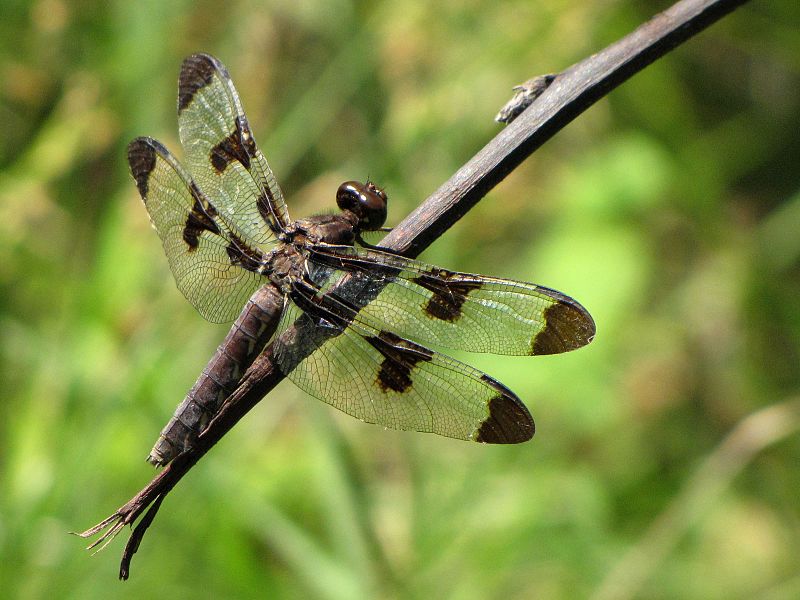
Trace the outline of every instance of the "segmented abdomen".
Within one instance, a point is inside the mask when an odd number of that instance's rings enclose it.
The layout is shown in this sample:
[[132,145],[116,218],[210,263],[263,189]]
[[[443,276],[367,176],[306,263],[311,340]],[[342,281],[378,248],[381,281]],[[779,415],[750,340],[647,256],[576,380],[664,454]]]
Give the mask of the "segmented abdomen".
[[154,465],[163,467],[179,454],[192,446],[199,435],[213,418],[229,395],[234,391],[244,373],[272,336],[278,324],[284,298],[273,285],[267,284],[255,292],[248,301],[226,337],[176,410],[172,418],[162,431],[147,460]]

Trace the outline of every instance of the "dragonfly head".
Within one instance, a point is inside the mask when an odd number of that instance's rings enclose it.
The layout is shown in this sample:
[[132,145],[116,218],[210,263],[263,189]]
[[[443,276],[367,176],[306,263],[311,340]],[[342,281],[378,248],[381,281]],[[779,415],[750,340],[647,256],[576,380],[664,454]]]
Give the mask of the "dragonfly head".
[[363,183],[356,181],[348,181],[339,186],[336,196],[338,205],[341,210],[347,210],[358,216],[360,228],[367,231],[379,230],[384,224],[387,216],[387,196],[383,190],[370,182]]

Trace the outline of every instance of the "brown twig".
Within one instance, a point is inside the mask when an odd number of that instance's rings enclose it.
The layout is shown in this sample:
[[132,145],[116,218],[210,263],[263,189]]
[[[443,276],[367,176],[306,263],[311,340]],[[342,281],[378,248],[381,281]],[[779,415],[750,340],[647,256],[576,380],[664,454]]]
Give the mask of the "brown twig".
[[[658,58],[739,6],[747,0],[683,0],[656,16],[622,39],[561,73],[535,101],[391,232],[382,242],[382,247],[407,256],[415,257],[458,220],[509,173],[540,146],[601,97]],[[284,377],[272,362],[272,348],[270,344],[248,370],[234,393],[198,439],[195,446],[175,459],[133,498],[101,523],[78,535],[88,537],[104,532],[89,548],[104,547],[123,528],[145,515],[132,533],[124,551],[120,568],[120,579],[127,579],[131,560],[165,496],[211,447],[221,438]]]

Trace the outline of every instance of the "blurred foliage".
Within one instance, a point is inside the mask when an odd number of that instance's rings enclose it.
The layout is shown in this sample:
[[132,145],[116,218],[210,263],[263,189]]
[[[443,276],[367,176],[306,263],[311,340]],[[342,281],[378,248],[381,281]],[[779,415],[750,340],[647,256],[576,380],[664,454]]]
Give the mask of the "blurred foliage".
[[66,531],[84,529],[122,504],[153,475],[143,457],[227,329],[203,322],[177,291],[126,168],[124,148],[134,135],[152,135],[176,150],[175,82],[182,57],[199,50],[217,54],[231,71],[261,146],[282,183],[295,217],[330,209],[338,182],[368,176],[389,190],[391,222],[398,222],[500,129],[491,118],[520,80],[564,68],[611,43],[666,6],[666,2],[473,1],[460,3],[309,1],[92,2],[0,0],[0,371],[4,392],[0,422],[0,590],[14,598],[502,598],[800,598],[800,442],[798,438],[800,371],[800,11],[795,0],[749,3],[611,93],[534,154],[422,257],[450,268],[529,280],[563,290],[587,306],[598,323],[597,340],[581,352],[537,359],[459,356],[504,381],[525,400],[538,422],[537,437],[520,447],[489,447],[363,425],[282,384],[201,462],[168,498],[137,555],[129,583],[115,581],[122,538],[91,559]]

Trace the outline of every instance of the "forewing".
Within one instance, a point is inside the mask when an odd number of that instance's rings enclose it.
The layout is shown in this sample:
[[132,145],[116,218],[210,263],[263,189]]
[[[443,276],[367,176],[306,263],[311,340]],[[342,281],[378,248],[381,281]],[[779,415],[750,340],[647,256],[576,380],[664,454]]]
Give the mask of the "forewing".
[[[357,308],[361,319],[380,329],[386,328],[401,336],[423,343],[476,352],[513,355],[535,355],[561,353],[581,347],[590,342],[595,334],[595,323],[587,310],[574,300],[554,290],[528,283],[444,270],[396,255],[358,247],[321,245],[314,248],[310,259],[320,265],[345,271],[353,278],[363,282],[361,286],[347,286],[335,292]],[[321,285],[331,286],[329,282],[317,281]]]
[[184,60],[179,77],[178,111],[180,139],[184,149],[188,168],[202,189],[210,196],[217,207],[241,233],[245,240],[263,247],[274,242],[274,234],[283,230],[290,223],[282,193],[266,160],[256,144],[236,90],[225,67],[214,57],[204,54],[195,54]]
[[530,439],[534,433],[534,423],[527,409],[511,391],[487,375],[464,364],[400,337],[389,331],[374,328],[351,307],[330,295],[318,292],[301,283],[291,295],[292,301],[284,312],[275,346],[275,357],[282,371],[303,390],[354,417],[389,428],[434,433],[453,438],[489,443],[517,443]]
[[256,249],[251,249],[231,231],[225,220],[172,155],[158,142],[150,138],[136,138],[128,146],[128,158],[131,171],[152,222],[161,240],[178,288],[203,317],[213,322],[231,321],[236,317],[249,297],[265,281],[256,271],[262,258]]

